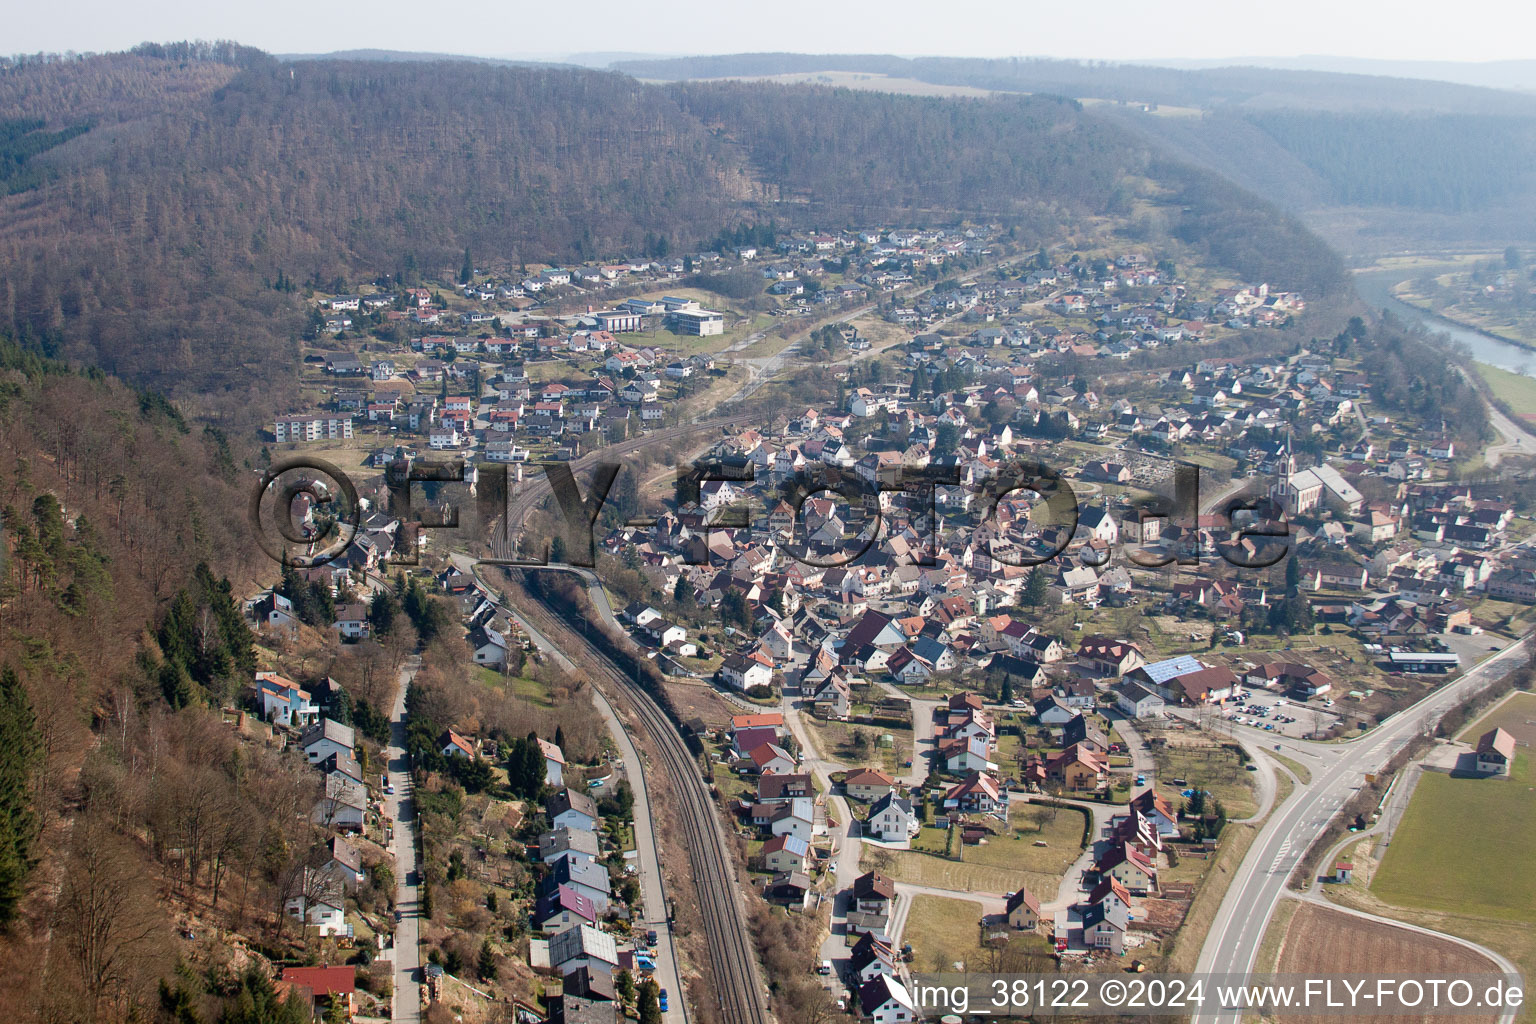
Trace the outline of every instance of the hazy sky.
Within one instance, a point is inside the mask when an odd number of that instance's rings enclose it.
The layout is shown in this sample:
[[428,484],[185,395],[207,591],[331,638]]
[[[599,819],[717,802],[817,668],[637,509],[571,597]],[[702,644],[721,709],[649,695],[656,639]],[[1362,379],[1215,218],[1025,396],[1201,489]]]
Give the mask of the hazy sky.
[[1078,4],[1029,0],[883,0],[651,0],[546,0],[406,2],[402,0],[265,0],[259,3],[198,0],[57,0],[47,3],[13,3],[5,17],[0,52],[117,50],[145,40],[232,39],[274,52],[321,52],[339,49],[376,48],[522,57],[605,51],[671,54],[782,50],[980,56],[1052,56],[1109,60],[1322,54],[1388,59],[1483,60],[1536,58],[1536,6],[1525,0],[1463,0],[1451,6],[1427,0],[1294,0],[1267,4],[1206,0],[1103,0]]

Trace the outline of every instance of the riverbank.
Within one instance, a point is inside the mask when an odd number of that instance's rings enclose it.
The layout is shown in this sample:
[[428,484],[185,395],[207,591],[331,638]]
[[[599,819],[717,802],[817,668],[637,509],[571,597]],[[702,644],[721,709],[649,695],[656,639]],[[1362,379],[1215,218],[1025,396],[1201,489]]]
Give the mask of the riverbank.
[[1460,310],[1449,311],[1435,310],[1427,299],[1411,290],[1411,280],[1404,280],[1392,286],[1391,291],[1393,298],[1431,317],[1449,322],[1462,329],[1474,332],[1491,339],[1513,345],[1536,354],[1536,338],[1508,330],[1501,330],[1470,318]]
[[1418,323],[1433,333],[1448,335],[1451,340],[1467,348],[1473,360],[1516,373],[1531,373],[1533,349],[1475,328],[1467,326],[1402,301],[1394,293],[1395,286],[1427,273],[1442,273],[1459,269],[1458,261],[1450,259],[1423,257],[1399,257],[1391,267],[1373,266],[1357,267],[1353,273],[1357,292],[1368,307],[1374,310],[1388,310],[1408,323]]
[[[1474,362],[1474,368],[1496,398],[1504,404],[1512,417],[1525,424],[1536,425],[1536,378],[1502,369],[1483,362]],[[1514,412],[1514,410],[1532,410],[1529,412]]]

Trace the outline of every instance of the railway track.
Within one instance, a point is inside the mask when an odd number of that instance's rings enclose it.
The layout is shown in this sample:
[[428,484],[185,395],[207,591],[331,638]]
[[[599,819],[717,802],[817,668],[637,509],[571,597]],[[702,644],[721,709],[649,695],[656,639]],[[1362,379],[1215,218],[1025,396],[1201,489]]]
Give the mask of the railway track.
[[540,598],[536,600],[553,621],[551,632],[559,633],[563,644],[585,651],[589,662],[613,683],[654,739],[678,803],[716,985],[714,991],[720,1024],[767,1024],[771,1019],[766,1007],[766,995],[758,971],[732,863],[732,857],[709,794],[702,781],[700,765],[652,694],[564,619],[559,611]]
[[[747,421],[753,418],[750,414],[739,414],[734,416],[710,419],[667,429],[596,450],[571,462],[571,469],[575,471],[589,467],[598,462],[638,453],[647,449],[699,433]],[[541,476],[523,483],[522,489],[510,497],[506,505],[505,514],[491,530],[492,557],[500,561],[516,558],[516,535],[528,513],[552,494],[547,478]]]

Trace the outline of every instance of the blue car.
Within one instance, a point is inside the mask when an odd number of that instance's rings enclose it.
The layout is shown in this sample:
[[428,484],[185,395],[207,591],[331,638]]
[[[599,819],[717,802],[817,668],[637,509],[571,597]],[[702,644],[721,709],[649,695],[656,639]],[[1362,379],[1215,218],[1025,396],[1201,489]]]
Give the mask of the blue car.
[[659,996],[659,1008],[662,1012],[666,1012],[669,1007],[667,989],[661,989]]

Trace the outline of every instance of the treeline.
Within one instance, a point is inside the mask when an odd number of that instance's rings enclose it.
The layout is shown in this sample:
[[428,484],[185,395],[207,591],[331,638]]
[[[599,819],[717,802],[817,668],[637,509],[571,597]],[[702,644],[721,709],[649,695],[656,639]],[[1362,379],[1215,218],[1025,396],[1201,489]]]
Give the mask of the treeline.
[[1493,436],[1486,407],[1478,391],[1444,347],[1433,342],[1422,332],[1386,314],[1367,336],[1357,339],[1345,332],[1335,339],[1336,351],[1360,356],[1360,369],[1369,376],[1371,398],[1382,408],[1393,413],[1414,415],[1421,421],[1425,437],[1432,440],[1443,433],[1465,449],[1475,449]]
[[1342,106],[1408,111],[1431,110],[1480,113],[1529,113],[1536,107],[1528,98],[1497,90],[1443,82],[1369,75],[1245,67],[1185,69],[1138,64],[1025,57],[987,58],[924,57],[912,58],[865,54],[750,53],[618,61],[611,67],[642,79],[667,80],[749,77],[841,71],[914,79],[937,84],[1037,94],[1107,99],[1137,105],[1145,103],[1203,107],[1247,105],[1335,108]]

